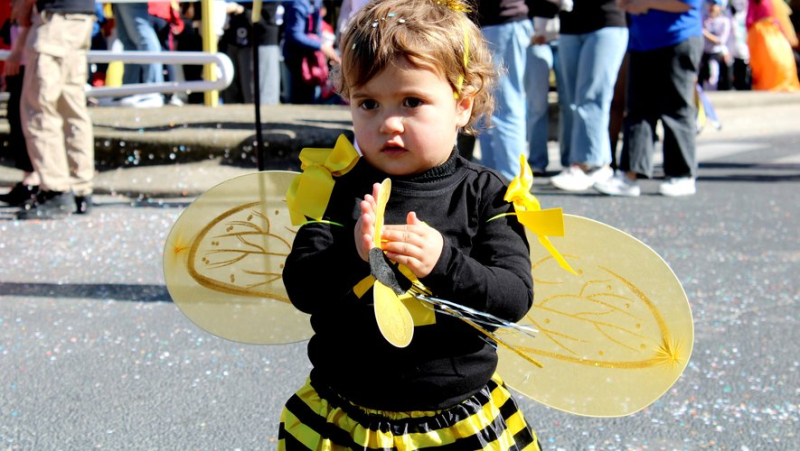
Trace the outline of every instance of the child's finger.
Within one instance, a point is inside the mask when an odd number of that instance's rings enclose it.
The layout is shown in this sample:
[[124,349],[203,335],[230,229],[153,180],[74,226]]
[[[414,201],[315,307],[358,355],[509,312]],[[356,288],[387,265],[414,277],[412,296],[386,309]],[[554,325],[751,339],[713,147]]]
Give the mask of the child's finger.
[[379,183],[374,183],[373,186],[373,190],[372,197],[374,198],[373,200],[373,204],[374,202],[374,199],[379,199],[380,188],[381,190],[381,184]]

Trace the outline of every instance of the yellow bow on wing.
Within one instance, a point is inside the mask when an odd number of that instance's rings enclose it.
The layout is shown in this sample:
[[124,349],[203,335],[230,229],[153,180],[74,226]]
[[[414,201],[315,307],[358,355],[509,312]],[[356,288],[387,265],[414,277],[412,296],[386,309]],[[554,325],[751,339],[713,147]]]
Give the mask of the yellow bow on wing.
[[341,135],[338,139],[333,149],[313,148],[306,148],[301,151],[300,156],[302,173],[295,178],[286,194],[286,198],[289,209],[292,224],[296,226],[303,225],[309,218],[320,221],[325,211],[335,183],[333,177],[344,175],[354,167],[360,157],[354,147],[345,136]]
[[557,208],[542,210],[539,202],[530,192],[533,182],[533,174],[523,154],[520,158],[520,174],[512,180],[503,200],[513,203],[519,222],[538,237],[540,242],[559,264],[563,268],[576,275],[574,270],[552,244],[547,236],[564,236],[564,230],[563,213],[561,208]]

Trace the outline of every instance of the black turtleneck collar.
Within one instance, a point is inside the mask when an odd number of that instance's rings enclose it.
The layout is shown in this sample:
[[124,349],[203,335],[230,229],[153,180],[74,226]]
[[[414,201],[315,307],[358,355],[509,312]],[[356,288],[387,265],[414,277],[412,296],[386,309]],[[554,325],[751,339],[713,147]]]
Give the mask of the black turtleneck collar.
[[440,165],[418,174],[402,176],[393,176],[393,180],[418,183],[433,182],[454,174],[457,170],[458,152],[456,148],[454,148],[448,160]]

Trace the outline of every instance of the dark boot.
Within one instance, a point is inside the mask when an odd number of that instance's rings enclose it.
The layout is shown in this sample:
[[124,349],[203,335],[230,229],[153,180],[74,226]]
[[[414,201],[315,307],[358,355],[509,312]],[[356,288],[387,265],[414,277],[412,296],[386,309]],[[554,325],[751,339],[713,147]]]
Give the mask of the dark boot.
[[26,185],[19,181],[8,193],[0,195],[0,202],[4,203],[9,206],[18,207],[27,201],[33,200],[39,191],[39,187],[34,185]]
[[75,202],[76,206],[75,213],[78,214],[88,214],[91,212],[92,204],[92,194],[88,194],[84,195],[75,195]]
[[36,197],[35,202],[24,203],[16,217],[21,220],[46,219],[58,219],[66,217],[73,213],[76,208],[75,196],[70,192],[41,191]]

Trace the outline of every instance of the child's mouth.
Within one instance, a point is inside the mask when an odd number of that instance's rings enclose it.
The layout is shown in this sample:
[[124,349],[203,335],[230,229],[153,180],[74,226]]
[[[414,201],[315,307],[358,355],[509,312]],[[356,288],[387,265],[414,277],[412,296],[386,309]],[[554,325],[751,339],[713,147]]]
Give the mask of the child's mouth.
[[384,146],[382,149],[382,153],[392,156],[397,155],[399,155],[406,152],[406,149],[402,147],[398,146],[394,146],[388,145],[390,146]]

